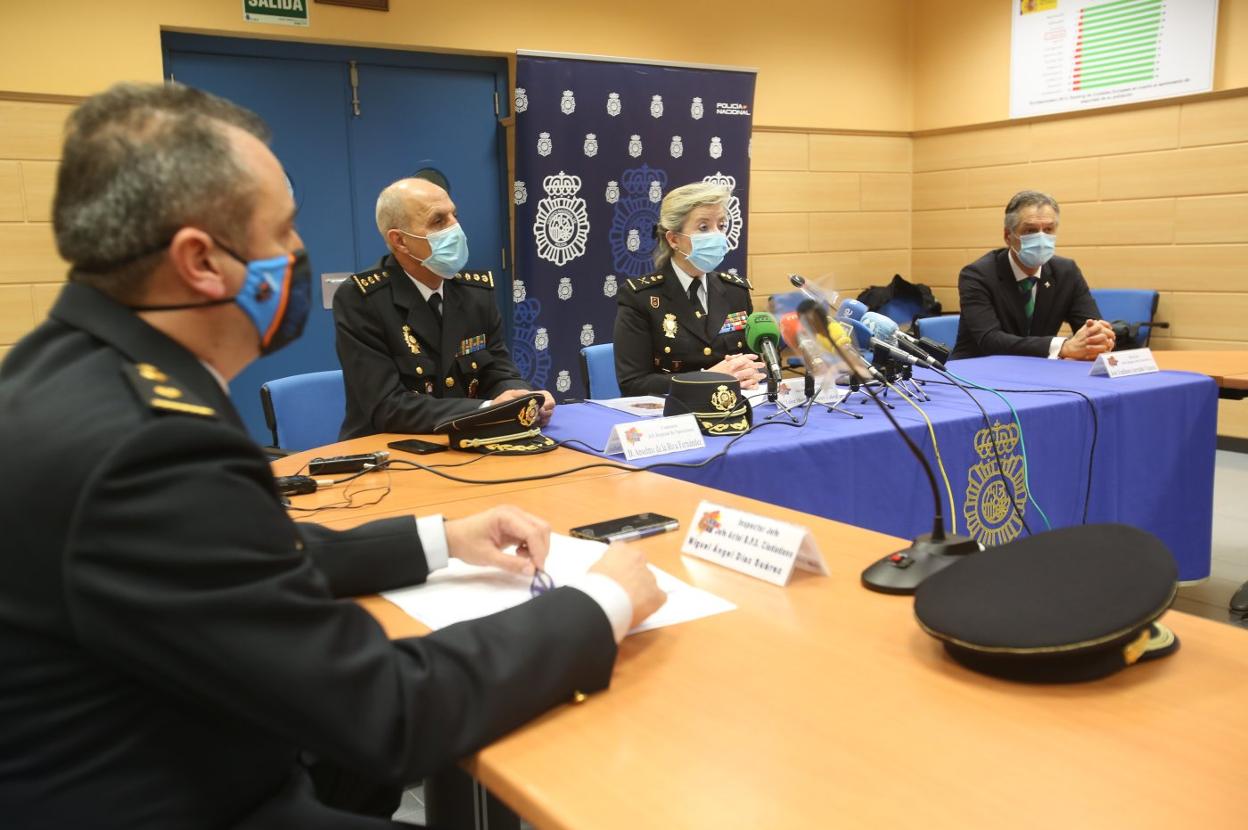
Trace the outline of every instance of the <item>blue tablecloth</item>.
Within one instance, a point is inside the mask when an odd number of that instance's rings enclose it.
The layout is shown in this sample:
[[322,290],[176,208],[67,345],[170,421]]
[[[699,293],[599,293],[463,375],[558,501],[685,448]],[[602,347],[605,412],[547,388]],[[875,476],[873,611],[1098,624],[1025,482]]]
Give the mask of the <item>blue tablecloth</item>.
[[[1209,377],[1179,371],[1117,378],[1090,377],[1088,363],[1009,357],[993,357],[951,362],[950,370],[981,385],[1005,389],[1061,389],[1082,392],[1096,409],[1097,437],[1091,468],[1091,497],[1087,498],[1094,418],[1088,401],[1070,393],[1005,393],[1022,418],[1022,443],[1007,405],[991,393],[974,391],[998,431],[1002,465],[1009,482],[1003,482],[981,413],[965,394],[949,386],[929,382],[925,388],[933,400],[921,406],[935,424],[939,447],[954,494],[956,531],[996,545],[1026,532],[1009,502],[1011,491],[1026,499],[1024,514],[1031,531],[1045,529],[1036,500],[1054,528],[1076,524],[1087,522],[1119,522],[1155,532],[1174,552],[1182,581],[1206,578],[1210,571],[1213,475],[1216,440],[1217,386]],[[856,394],[847,407],[866,416],[861,421],[816,407],[803,427],[767,426],[740,439],[724,457],[697,468],[658,467],[655,472],[906,538],[931,530],[931,490],[916,460],[876,407]],[[546,433],[558,440],[575,439],[604,448],[612,426],[632,417],[593,403],[559,405]],[[936,467],[929,433],[919,414],[890,394],[896,419]],[[730,438],[706,437],[706,448],[636,462],[637,467],[660,461],[697,462],[715,454]],[[621,506],[616,512],[663,511],[663,504]],[[1022,486],[1024,442],[1030,477],[1030,499]],[[766,404],[755,409],[756,425],[775,410]],[[923,369],[916,376],[938,381],[936,374]],[[948,515],[948,497],[942,480],[940,493]]]

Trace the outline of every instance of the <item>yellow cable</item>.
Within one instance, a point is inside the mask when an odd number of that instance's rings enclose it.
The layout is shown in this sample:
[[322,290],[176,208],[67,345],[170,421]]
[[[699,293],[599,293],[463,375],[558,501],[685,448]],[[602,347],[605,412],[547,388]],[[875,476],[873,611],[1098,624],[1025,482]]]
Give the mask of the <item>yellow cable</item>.
[[885,381],[886,386],[897,394],[919,412],[927,425],[932,442],[935,455],[942,478],[946,488],[950,504],[949,522],[951,534],[956,535],[956,508],[952,488],[943,463],[939,449],[933,424],[922,408],[901,390],[892,384]]

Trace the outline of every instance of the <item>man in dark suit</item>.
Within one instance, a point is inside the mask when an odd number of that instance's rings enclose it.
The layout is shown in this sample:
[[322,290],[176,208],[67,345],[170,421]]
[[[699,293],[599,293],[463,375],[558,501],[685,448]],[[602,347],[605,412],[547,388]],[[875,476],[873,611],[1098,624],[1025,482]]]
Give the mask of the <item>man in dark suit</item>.
[[[953,359],[999,354],[1090,360],[1114,348],[1114,334],[1109,323],[1100,319],[1099,310],[1075,261],[1053,255],[1061,208],[1050,195],[1036,191],[1023,191],[1015,195],[1006,207],[1003,237],[1007,247],[991,251],[964,268],[959,275],[960,321]],[[1074,333],[1069,339],[1056,336],[1063,322],[1068,323]]]
[[[461,271],[468,257],[467,242],[448,193],[437,184],[421,178],[407,178],[389,185],[379,196],[376,208],[377,226],[391,252],[374,267],[353,275],[336,292],[333,305],[338,356],[343,368],[347,405],[340,436],[344,439],[383,432],[428,433],[445,420],[466,414],[488,402],[502,402],[531,390],[511,360],[503,338],[503,322],[494,297],[492,273]],[[540,415],[544,424],[555,407],[553,396],[543,391],[546,402]]]
[[724,187],[700,182],[673,189],[662,201],[655,260],[659,270],[647,276],[628,280],[617,296],[618,305],[613,337],[617,379],[624,396],[667,394],[672,373],[706,370],[735,375],[747,390],[759,382],[762,363],[745,348],[745,321],[753,309],[748,281],[734,274],[714,271],[728,249],[724,229],[727,224],[726,206],[731,194]]
[[[74,266],[49,318],[14,347],[0,368],[0,453],[17,475],[0,484],[0,572],[0,815],[7,827],[360,828],[391,826],[388,821],[331,807],[316,797],[305,763],[309,757],[392,794],[372,811],[394,810],[399,787],[441,769],[553,705],[607,685],[621,631],[662,602],[641,558],[620,547],[607,553],[596,572],[505,613],[394,643],[359,605],[340,598],[421,582],[450,556],[526,574],[545,559],[550,529],[540,520],[509,507],[457,521],[399,516],[343,532],[292,523],[280,502],[266,458],[248,437],[227,395],[226,381],[257,357],[298,337],[311,301],[310,273],[281,166],[264,143],[268,131],[255,115],[201,92],[174,85],[120,85],[85,102],[68,121],[54,207],[58,251]],[[527,545],[528,559],[502,553],[507,544]]]

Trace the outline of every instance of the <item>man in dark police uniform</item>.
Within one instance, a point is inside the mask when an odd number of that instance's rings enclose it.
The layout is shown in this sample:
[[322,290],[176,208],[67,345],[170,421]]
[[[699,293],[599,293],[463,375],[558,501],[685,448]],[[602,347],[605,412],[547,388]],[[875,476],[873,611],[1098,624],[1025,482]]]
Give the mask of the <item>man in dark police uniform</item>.
[[[337,348],[347,392],[347,410],[340,437],[344,439],[383,432],[428,433],[439,423],[479,408],[484,401],[503,402],[530,390],[511,360],[504,341],[502,319],[495,300],[491,272],[462,271],[468,257],[467,239],[457,219],[455,206],[445,190],[427,179],[409,178],[397,181],[381,192],[376,205],[377,226],[391,252],[373,268],[357,273],[339,287],[334,300]],[[548,421],[554,406],[553,396],[543,392],[546,401],[541,414],[542,423]]]
[[[83,103],[68,120],[54,206],[57,247],[73,270],[48,319],[14,347],[0,368],[0,452],[16,475],[0,486],[0,759],[0,817],[11,827],[178,828],[385,828],[402,786],[434,773],[550,707],[608,685],[619,637],[663,601],[639,555],[616,547],[583,579],[506,612],[417,638],[389,641],[375,619],[346,597],[421,582],[451,556],[524,574],[543,562],[550,542],[546,523],[511,507],[455,521],[401,515],[342,532],[292,522],[280,502],[266,458],[248,437],[227,395],[225,382],[257,357],[299,336],[311,301],[310,275],[282,168],[266,145],[267,130],[255,115],[200,91],[172,85],[120,85]],[[363,788],[314,789],[307,765],[339,772],[316,781],[359,780]],[[509,544],[527,546],[528,558],[501,552]]]

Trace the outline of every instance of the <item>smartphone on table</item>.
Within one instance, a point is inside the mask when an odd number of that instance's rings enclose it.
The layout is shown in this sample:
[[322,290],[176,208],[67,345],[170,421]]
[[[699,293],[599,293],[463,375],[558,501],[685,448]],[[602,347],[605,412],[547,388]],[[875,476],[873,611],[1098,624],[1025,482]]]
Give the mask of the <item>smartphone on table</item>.
[[577,527],[570,529],[570,535],[577,538],[608,542],[634,540],[674,530],[679,527],[679,523],[675,518],[648,512],[636,514]]
[[388,448],[419,455],[423,455],[441,452],[448,450],[448,445],[431,442],[418,439],[404,439],[387,443]]

